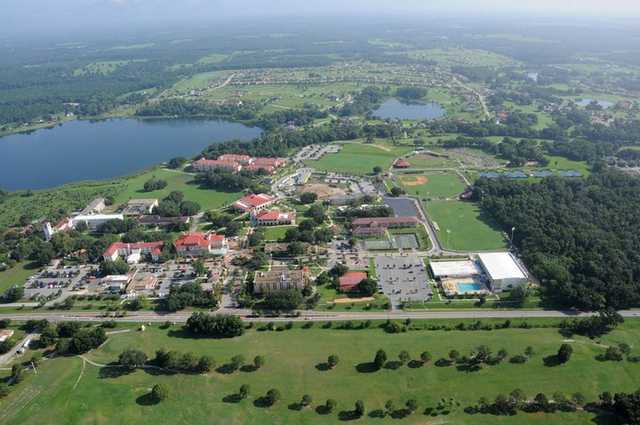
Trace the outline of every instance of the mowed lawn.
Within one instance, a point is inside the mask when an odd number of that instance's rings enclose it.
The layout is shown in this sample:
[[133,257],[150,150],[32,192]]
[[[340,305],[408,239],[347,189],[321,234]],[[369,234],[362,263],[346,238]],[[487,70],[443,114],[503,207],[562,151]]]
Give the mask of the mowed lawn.
[[[239,353],[249,359],[262,354],[267,362],[260,371],[249,372],[167,375],[142,371],[124,373],[87,364],[77,357],[57,358],[43,362],[37,375],[30,375],[1,402],[0,422],[9,425],[35,424],[44,425],[60,425],[93,424],[97,425],[222,424],[266,425],[273,424],[336,424],[341,411],[352,410],[355,400],[363,399],[367,412],[382,408],[387,400],[393,400],[399,408],[411,397],[417,400],[420,408],[413,415],[402,419],[364,417],[354,422],[370,424],[430,424],[441,423],[482,425],[487,424],[539,425],[595,423],[593,414],[585,412],[542,414],[528,414],[520,412],[516,416],[468,415],[462,410],[482,397],[492,399],[520,387],[530,399],[540,391],[551,397],[556,390],[569,395],[580,391],[591,402],[603,391],[636,391],[640,377],[640,367],[630,362],[599,362],[594,358],[605,349],[593,341],[580,337],[573,338],[574,355],[568,364],[555,367],[544,366],[543,358],[556,352],[564,338],[554,328],[483,331],[413,331],[392,335],[374,327],[367,330],[350,330],[320,329],[320,323],[313,328],[274,332],[249,331],[242,337],[226,340],[194,339],[171,335],[180,329],[161,330],[154,326],[144,331],[112,335],[102,348],[87,355],[91,360],[105,364],[115,361],[122,350],[133,346],[151,355],[159,348],[212,355],[221,365]],[[455,349],[466,355],[479,344],[487,345],[494,353],[504,347],[510,356],[522,353],[528,345],[537,352],[527,364],[517,365],[507,362],[472,373],[461,372],[452,367],[437,367],[432,363],[419,369],[403,366],[398,369],[365,373],[357,372],[357,365],[371,361],[376,350],[383,348],[393,360],[404,349],[416,359],[423,350],[429,350],[435,359],[447,356],[450,350]],[[603,340],[603,345],[624,342],[635,348],[640,345],[640,331],[637,320],[630,320]],[[440,399],[452,397],[461,404],[447,416],[432,417],[424,414],[425,408],[434,407]],[[169,399],[157,405],[147,405],[144,397],[156,383],[166,383],[169,388]],[[270,408],[254,406],[254,401],[272,387],[281,391],[282,399]],[[334,398],[339,404],[333,413],[321,416],[313,409],[328,398]],[[237,402],[224,401],[244,384],[250,385],[250,398]],[[331,354],[338,354],[340,361],[335,370],[325,371],[315,368]],[[312,407],[299,411],[288,406],[298,402],[304,393],[313,397]]]
[[22,286],[30,276],[38,272],[38,268],[33,267],[30,263],[17,263],[15,266],[7,270],[0,272],[0,292],[3,292],[10,287],[14,285]]
[[433,201],[425,203],[427,212],[432,221],[436,222],[439,228],[439,239],[445,247],[453,250],[468,251],[482,251],[506,248],[506,242],[500,229],[491,223],[489,219],[484,217],[477,205],[469,202],[453,201]]
[[344,143],[342,149],[339,153],[326,155],[317,161],[306,161],[307,165],[321,171],[325,171],[356,175],[363,175],[373,173],[373,168],[377,166],[387,169],[391,166],[395,159],[411,150],[407,147],[393,147],[377,144],[349,143]]
[[284,238],[287,230],[294,228],[297,226],[285,225],[287,226],[271,226],[263,228],[265,236],[265,241],[278,241]]
[[410,174],[400,175],[397,177],[403,188],[409,195],[427,199],[432,198],[452,198],[464,192],[466,186],[459,176],[453,173],[435,173],[433,174]]
[[[236,192],[220,192],[212,190],[200,188],[194,181],[194,176],[183,172],[159,168],[155,168],[138,175],[125,179],[126,186],[124,190],[119,193],[115,199],[116,205],[126,203],[129,199],[138,198],[154,198],[161,199],[167,196],[171,191],[179,191],[184,193],[185,199],[199,203],[203,210],[218,209],[233,202],[242,196],[242,193]],[[164,189],[156,191],[148,192],[143,191],[144,183],[153,177],[167,181],[168,185]]]

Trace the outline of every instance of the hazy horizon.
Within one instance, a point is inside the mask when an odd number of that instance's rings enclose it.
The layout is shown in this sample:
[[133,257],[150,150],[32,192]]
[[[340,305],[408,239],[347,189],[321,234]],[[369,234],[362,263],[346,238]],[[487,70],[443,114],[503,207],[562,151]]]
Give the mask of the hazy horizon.
[[97,31],[114,30],[120,28],[134,29],[138,26],[227,22],[234,20],[263,18],[270,19],[281,16],[311,18],[315,16],[374,17],[420,17],[499,18],[512,17],[524,19],[541,18],[613,18],[640,19],[640,2],[629,0],[611,0],[605,3],[601,0],[541,0],[522,2],[507,0],[339,0],[305,1],[287,0],[182,0],[178,2],[171,0],[61,0],[55,3],[48,0],[5,0],[0,25],[3,34],[40,34],[93,30]]

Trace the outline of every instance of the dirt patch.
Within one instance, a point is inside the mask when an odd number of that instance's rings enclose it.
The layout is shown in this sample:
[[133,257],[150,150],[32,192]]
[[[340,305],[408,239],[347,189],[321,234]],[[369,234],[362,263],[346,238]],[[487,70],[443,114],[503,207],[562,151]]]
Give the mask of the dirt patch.
[[403,185],[410,187],[420,186],[425,185],[428,181],[428,177],[426,176],[415,176],[407,177],[409,176],[404,176],[400,178],[400,179]]
[[318,196],[319,199],[323,199],[335,196],[343,196],[346,194],[345,190],[325,184],[319,183],[311,183],[313,184],[308,184],[302,187],[299,191],[301,193],[309,192],[314,193]]
[[333,300],[334,303],[337,304],[360,303],[361,302],[370,302],[375,301],[375,298],[371,297],[364,297],[362,298],[342,298]]
[[444,156],[437,156],[429,154],[419,154],[415,155],[411,158],[409,160],[413,159],[421,161],[429,162],[430,161],[441,161],[444,159],[448,159],[448,157],[443,155]]

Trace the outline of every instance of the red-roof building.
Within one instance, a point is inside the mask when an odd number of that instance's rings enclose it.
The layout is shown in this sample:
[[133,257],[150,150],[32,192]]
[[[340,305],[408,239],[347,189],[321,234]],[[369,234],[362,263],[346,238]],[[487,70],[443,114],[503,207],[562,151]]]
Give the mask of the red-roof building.
[[129,243],[117,242],[113,243],[107,248],[103,254],[103,258],[106,260],[114,261],[121,257],[126,257],[127,262],[134,264],[139,262],[142,255],[150,255],[153,261],[157,261],[162,251],[165,242],[160,241],[158,242],[149,242]]
[[267,207],[275,202],[276,198],[266,194],[251,194],[244,197],[232,204],[232,207],[237,210],[244,212],[252,212],[261,210]]
[[223,161],[236,162],[242,164],[247,164],[251,163],[253,159],[252,157],[248,155],[238,154],[224,154],[220,156],[219,155],[218,160]]
[[368,278],[368,276],[366,272],[351,271],[346,273],[346,274],[339,278],[339,286],[341,292],[351,292],[358,289],[358,285],[364,280]]
[[411,165],[407,160],[403,159],[400,159],[396,160],[394,164],[393,163],[394,168],[400,169],[404,169],[412,167],[411,166]]
[[215,160],[202,158],[192,163],[193,168],[197,171],[203,172],[210,171],[217,169],[222,169],[237,173],[244,169],[251,171],[257,171],[262,170],[269,174],[273,174],[279,168],[286,164],[286,159],[280,158],[275,158],[261,157],[253,158],[247,155],[237,154],[225,154],[220,156]]
[[212,171],[217,169],[221,169],[233,172],[238,172],[243,168],[240,164],[234,161],[219,160],[213,160],[202,158],[192,163],[194,170],[202,172]]
[[219,235],[211,233],[205,233],[197,232],[195,233],[189,233],[184,235],[175,241],[174,244],[178,255],[184,257],[192,257],[212,255],[225,255],[228,250],[228,245],[226,239],[223,235]]
[[295,220],[296,214],[293,212],[282,212],[275,210],[268,211],[264,210],[252,214],[251,221],[254,226],[265,226],[284,225],[288,225],[292,224]]

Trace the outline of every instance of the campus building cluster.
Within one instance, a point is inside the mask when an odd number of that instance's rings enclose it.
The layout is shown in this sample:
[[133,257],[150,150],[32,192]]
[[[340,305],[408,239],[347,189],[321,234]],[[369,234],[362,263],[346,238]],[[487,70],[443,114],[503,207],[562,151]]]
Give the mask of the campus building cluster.
[[210,159],[202,158],[193,162],[192,166],[195,171],[204,172],[214,171],[219,169],[235,173],[245,170],[252,171],[261,171],[267,174],[274,174],[277,170],[286,164],[286,159],[281,158],[253,157],[247,155],[233,154],[224,154],[214,160]]

